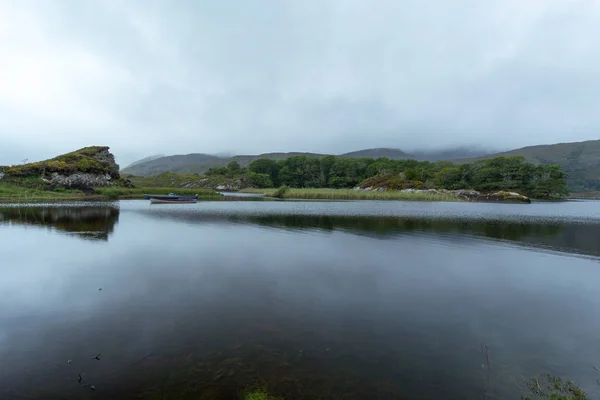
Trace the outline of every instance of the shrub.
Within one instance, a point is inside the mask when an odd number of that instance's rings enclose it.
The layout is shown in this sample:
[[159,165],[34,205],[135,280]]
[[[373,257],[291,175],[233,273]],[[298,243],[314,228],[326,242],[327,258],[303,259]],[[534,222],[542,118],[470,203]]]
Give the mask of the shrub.
[[284,185],[278,188],[273,195],[273,197],[282,198],[284,198],[286,192],[290,189],[289,187]]

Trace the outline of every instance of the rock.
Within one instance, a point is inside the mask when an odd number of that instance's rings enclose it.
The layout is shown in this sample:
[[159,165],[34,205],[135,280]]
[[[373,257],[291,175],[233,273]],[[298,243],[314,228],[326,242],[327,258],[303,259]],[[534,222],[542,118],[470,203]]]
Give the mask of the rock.
[[59,185],[68,188],[84,188],[97,187],[110,186],[112,178],[110,174],[101,175],[85,173],[77,173],[66,176],[56,173],[52,173],[50,181],[53,184]]
[[493,202],[516,203],[523,203],[528,204],[532,201],[527,197],[518,193],[512,192],[501,191],[496,193],[481,195],[477,197],[476,201],[483,202]]
[[127,188],[135,188],[135,185],[128,179],[122,179],[122,186],[126,187]]

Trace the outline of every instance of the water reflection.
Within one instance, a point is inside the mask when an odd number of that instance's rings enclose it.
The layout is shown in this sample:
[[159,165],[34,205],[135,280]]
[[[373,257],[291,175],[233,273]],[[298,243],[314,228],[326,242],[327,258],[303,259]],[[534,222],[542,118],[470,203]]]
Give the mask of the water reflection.
[[190,224],[225,223],[234,223],[256,225],[264,227],[297,231],[321,231],[332,232],[339,231],[384,239],[421,233],[441,235],[455,238],[459,235],[468,235],[503,241],[515,242],[520,245],[563,252],[567,252],[600,257],[600,224],[595,221],[588,223],[565,220],[559,220],[540,218],[520,221],[512,219],[476,219],[470,218],[438,219],[422,217],[377,217],[355,216],[299,215],[230,215],[226,213],[209,215],[193,211],[179,210],[167,210],[159,213],[140,211],[151,218],[177,220]]
[[[447,399],[520,398],[522,381],[534,374],[549,372],[575,379],[589,391],[597,386],[598,341],[600,300],[596,259],[532,250],[528,244],[591,254],[598,251],[596,243],[585,236],[598,233],[595,225],[552,220],[520,222],[459,218],[442,220],[402,216],[388,217],[232,214],[230,207],[216,213],[207,206],[150,207],[146,202],[121,206],[118,228],[106,247],[52,232],[8,226],[0,231],[0,251],[4,256],[0,269],[0,399],[70,398],[151,399],[235,399],[243,388],[264,387],[289,399]],[[481,350],[482,342],[492,350],[492,371],[487,375]],[[77,384],[77,372],[99,389],[93,393]],[[90,359],[101,352],[101,362]]]
[[54,206],[38,207],[32,206],[30,207],[10,207],[0,208],[0,224],[18,224],[48,227],[64,233],[68,233],[83,239],[107,241],[110,234],[112,234],[119,219],[119,208],[116,206]]

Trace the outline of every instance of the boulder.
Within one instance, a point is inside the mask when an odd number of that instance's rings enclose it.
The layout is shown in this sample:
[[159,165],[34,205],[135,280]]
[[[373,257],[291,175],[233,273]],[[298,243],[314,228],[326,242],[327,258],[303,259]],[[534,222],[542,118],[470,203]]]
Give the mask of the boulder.
[[476,201],[483,202],[492,202],[515,203],[519,203],[530,204],[532,200],[528,198],[528,197],[515,192],[500,191],[495,193],[481,195],[477,197]]

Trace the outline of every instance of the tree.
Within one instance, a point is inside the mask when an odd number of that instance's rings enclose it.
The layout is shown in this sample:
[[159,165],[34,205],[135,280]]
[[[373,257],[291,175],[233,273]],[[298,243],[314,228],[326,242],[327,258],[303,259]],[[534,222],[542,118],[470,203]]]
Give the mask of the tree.
[[258,188],[268,188],[273,186],[273,183],[269,175],[261,173],[259,173],[251,172],[249,177],[252,184],[254,186]]
[[242,169],[241,168],[238,162],[234,160],[235,161],[232,161],[227,164],[227,169],[232,172],[238,172]]
[[530,196],[537,198],[561,198],[569,194],[569,192],[566,181],[567,174],[557,165],[541,165],[536,167],[531,184],[528,191]]
[[462,175],[461,172],[460,167],[446,167],[440,171],[437,175],[436,180],[438,186],[445,189],[459,189],[463,188],[461,184],[461,179]]
[[277,161],[263,158],[261,159],[255,160],[249,164],[248,169],[253,173],[260,174],[264,174],[268,175],[270,179],[275,186],[279,186],[279,179],[278,175],[282,167]]

